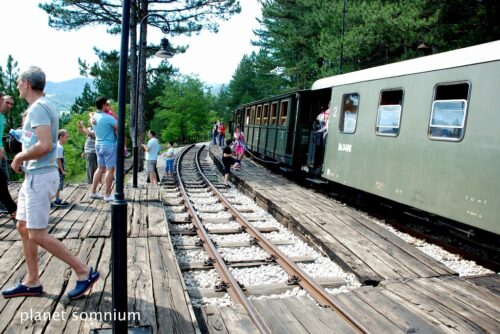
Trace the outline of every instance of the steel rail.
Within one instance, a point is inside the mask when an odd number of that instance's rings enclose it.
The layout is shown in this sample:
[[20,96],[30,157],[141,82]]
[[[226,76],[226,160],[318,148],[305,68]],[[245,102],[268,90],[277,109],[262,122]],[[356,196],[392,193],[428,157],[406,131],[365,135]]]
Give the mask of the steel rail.
[[[273,257],[278,264],[292,277],[298,277],[298,284],[305,290],[321,305],[325,307],[329,307],[338,312],[343,319],[355,330],[362,333],[371,333],[366,327],[349,314],[349,311],[345,309],[335,301],[327,291],[316,282],[294,262],[282,252],[259,231],[232,206],[222,194],[208,179],[203,173],[199,164],[199,156],[196,161],[201,174],[205,182],[217,196],[234,217],[237,222],[243,227],[245,231],[251,235],[254,239],[269,255]],[[204,145],[198,150],[197,156],[205,146]]]
[[[189,199],[181,177],[180,168],[182,159],[187,152],[195,146],[194,143],[180,154],[176,169],[179,188],[184,199],[184,203],[186,208],[190,214],[192,223],[194,224],[197,234],[202,242],[202,246],[209,255],[210,258],[214,260],[214,267],[222,279],[227,285],[227,291],[234,302],[242,305],[257,328],[262,333],[266,333],[270,334],[271,332],[256,310],[250,302],[240,286],[230,271],[225,262],[216,249],[205,228],[195,211]],[[197,164],[198,166],[198,162],[195,158]],[[200,150],[204,147],[203,145]]]

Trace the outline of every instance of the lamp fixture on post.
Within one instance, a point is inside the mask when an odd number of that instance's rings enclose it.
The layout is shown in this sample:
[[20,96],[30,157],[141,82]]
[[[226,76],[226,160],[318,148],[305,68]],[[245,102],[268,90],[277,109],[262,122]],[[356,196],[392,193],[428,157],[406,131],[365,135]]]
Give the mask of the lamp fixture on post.
[[[137,181],[138,177],[138,152],[139,154],[138,145],[138,120],[139,112],[138,114],[139,91],[139,82],[140,66],[142,59],[142,54],[143,38],[142,40],[143,31],[149,17],[155,17],[164,21],[165,25],[161,29],[164,34],[170,33],[170,27],[168,21],[162,16],[158,14],[150,14],[143,17],[140,23],[139,42],[136,73],[135,90],[135,109],[133,110],[134,114],[134,131],[133,154],[133,187],[136,188],[138,187]],[[154,55],[157,57],[166,59],[174,57],[172,51],[170,51],[168,39],[164,37],[161,41],[161,49]]]

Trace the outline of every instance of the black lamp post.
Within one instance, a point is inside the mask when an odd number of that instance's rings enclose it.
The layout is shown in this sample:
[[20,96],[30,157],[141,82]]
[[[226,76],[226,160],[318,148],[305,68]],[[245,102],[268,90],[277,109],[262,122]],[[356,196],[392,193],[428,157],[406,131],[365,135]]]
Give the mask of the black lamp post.
[[115,198],[111,205],[111,236],[112,258],[112,306],[114,311],[117,316],[113,318],[113,333],[126,333],[128,325],[126,316],[128,303],[127,283],[127,203],[124,198],[124,144],[126,97],[127,85],[126,81],[127,77],[127,70],[129,39],[130,11],[130,0],[124,0],[122,8],[121,47],[120,51],[119,72],[118,101],[118,119],[116,161],[116,175]]
[[[140,25],[140,29],[139,48],[137,62],[136,80],[134,120],[134,134],[133,157],[133,187],[137,189],[138,163],[138,113],[139,91],[139,84],[140,64],[142,60],[143,30],[147,23],[147,19],[150,17],[156,17],[161,19],[166,23],[161,29],[164,34],[170,33],[170,27],[168,22],[163,16],[156,14],[149,14],[142,18]],[[155,55],[156,57],[165,58],[173,58],[173,53],[169,49],[169,44],[168,39],[162,37],[161,44],[161,48]]]

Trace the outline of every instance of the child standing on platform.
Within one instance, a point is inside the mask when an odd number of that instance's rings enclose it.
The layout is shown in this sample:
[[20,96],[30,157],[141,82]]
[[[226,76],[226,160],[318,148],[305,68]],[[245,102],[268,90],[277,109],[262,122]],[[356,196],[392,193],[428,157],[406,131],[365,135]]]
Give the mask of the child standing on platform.
[[63,145],[68,141],[69,137],[69,132],[65,129],[60,129],[58,132],[58,139],[56,153],[56,160],[59,172],[59,186],[55,196],[55,200],[53,204],[56,206],[63,207],[68,205],[70,203],[64,202],[63,203],[59,193],[64,189],[64,181],[66,173],[65,169],[64,154],[64,149]]
[[165,152],[166,162],[166,173],[167,177],[172,177],[173,175],[173,169],[175,157],[175,152],[173,147],[173,143],[174,142],[170,141],[167,146],[168,148],[166,154]]

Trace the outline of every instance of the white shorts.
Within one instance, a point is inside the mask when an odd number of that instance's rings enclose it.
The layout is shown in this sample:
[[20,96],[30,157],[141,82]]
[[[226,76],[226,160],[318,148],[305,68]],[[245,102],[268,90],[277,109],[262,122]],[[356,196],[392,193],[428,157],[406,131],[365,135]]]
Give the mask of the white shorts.
[[26,174],[18,195],[18,207],[16,216],[16,220],[27,221],[26,227],[29,229],[46,229],[48,225],[50,211],[51,201],[54,196],[55,195],[59,185],[59,174],[57,169],[54,169],[54,171],[43,174]]

